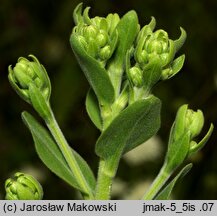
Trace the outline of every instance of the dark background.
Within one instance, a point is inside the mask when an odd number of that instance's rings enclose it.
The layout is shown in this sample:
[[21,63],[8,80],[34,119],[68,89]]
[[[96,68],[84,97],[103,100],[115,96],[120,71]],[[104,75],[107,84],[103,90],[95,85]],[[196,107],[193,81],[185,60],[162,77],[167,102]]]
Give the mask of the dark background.
[[[74,25],[72,17],[73,10],[80,1],[66,0],[59,1],[51,0],[36,1],[30,0],[1,0],[0,13],[0,125],[0,198],[4,199],[4,180],[17,171],[23,171],[34,174],[42,183],[45,194],[44,199],[79,199],[77,192],[72,189],[48,170],[39,159],[34,149],[33,141],[29,132],[22,122],[20,114],[23,110],[27,110],[35,114],[31,107],[19,98],[9,85],[7,78],[7,67],[11,64],[15,65],[18,57],[34,54],[47,69],[52,83],[52,94],[51,103],[57,119],[69,142],[90,164],[96,174],[98,160],[94,153],[94,144],[99,134],[87,116],[84,105],[85,97],[88,88],[88,84],[76,61],[69,44],[69,36]],[[162,141],[162,155],[154,160],[150,160],[132,166],[127,160],[122,160],[118,172],[118,183],[115,189],[120,191],[113,196],[114,199],[126,199],[119,194],[127,194],[129,187],[134,191],[138,190],[137,186],[144,180],[154,178],[161,166],[166,148],[168,133],[178,107],[184,103],[188,103],[190,108],[195,109],[200,108],[204,113],[206,121],[202,135],[208,130],[210,122],[216,123],[217,117],[217,62],[216,58],[217,48],[217,29],[216,25],[217,19],[217,1],[213,0],[202,1],[194,0],[189,1],[179,0],[167,0],[163,1],[149,0],[144,1],[140,0],[129,1],[109,0],[101,0],[97,1],[83,1],[85,6],[91,6],[91,16],[105,16],[109,13],[116,12],[121,16],[129,10],[133,9],[137,11],[142,26],[150,21],[150,17],[154,16],[157,21],[157,29],[161,28],[167,31],[173,40],[180,35],[179,26],[183,27],[187,32],[188,36],[186,43],[179,53],[186,53],[185,65],[181,72],[172,79],[157,85],[154,90],[156,96],[162,99],[162,126],[159,132],[159,136]],[[172,198],[179,199],[217,199],[217,134],[215,129],[211,138],[203,150],[190,159],[195,165],[190,172],[177,186]]]

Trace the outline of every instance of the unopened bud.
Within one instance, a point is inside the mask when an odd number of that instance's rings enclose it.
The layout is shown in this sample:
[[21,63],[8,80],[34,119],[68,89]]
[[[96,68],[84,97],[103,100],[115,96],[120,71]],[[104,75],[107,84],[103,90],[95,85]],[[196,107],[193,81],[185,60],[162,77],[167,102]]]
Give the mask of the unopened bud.
[[97,44],[101,47],[103,47],[107,44],[108,40],[108,35],[107,34],[103,32],[104,33],[99,33],[96,38]]
[[108,25],[108,30],[111,35],[114,31],[116,27],[120,20],[120,18],[118,14],[117,13],[113,14],[110,13],[106,18]]
[[139,70],[139,68],[135,66],[129,69],[129,73],[128,74],[129,78],[133,84],[133,85],[137,87],[141,87],[143,83],[143,74],[141,70],[140,68]]
[[95,26],[92,25],[84,27],[84,37],[87,38],[88,41],[88,38],[95,38],[97,36],[98,32],[97,28]]
[[196,112],[190,109],[188,109],[186,113],[186,128],[187,126],[191,134],[191,138],[193,138],[200,134],[201,131],[203,127],[204,123],[204,118],[203,114],[201,110],[197,110]]
[[99,56],[101,60],[106,60],[110,57],[111,51],[111,49],[109,45],[106,46],[101,49],[100,50]]
[[19,95],[25,100],[30,103],[31,103],[30,98],[28,94],[28,90],[31,83],[35,85],[40,91],[47,101],[49,100],[51,89],[50,81],[48,77],[47,73],[45,69],[39,62],[35,56],[31,55],[29,55],[33,60],[34,61],[30,61],[27,59],[22,57],[18,59],[18,61],[13,69],[11,65],[10,65],[8,69],[9,71],[9,80],[12,86]]
[[10,178],[6,180],[5,185],[6,194],[5,199],[8,200],[41,200],[43,197],[43,190],[40,184],[33,176],[19,172],[14,175],[14,179],[12,179]]
[[[120,19],[117,14],[109,14],[106,18],[97,16],[93,18],[89,18],[89,7],[85,8],[82,15],[82,4],[79,4],[76,8],[74,12],[74,18],[76,25],[73,30],[71,37],[77,37],[79,42],[87,53],[88,55],[97,60],[105,67],[106,62],[112,55],[116,47],[117,43],[118,35],[115,29]],[[78,37],[82,37],[81,39]]]
[[181,106],[178,111],[174,122],[170,132],[170,136],[169,141],[168,148],[165,160],[165,164],[169,172],[170,172],[175,169],[190,155],[198,151],[205,145],[209,138],[213,130],[213,126],[212,123],[209,130],[202,140],[197,143],[193,138],[194,138],[199,135],[201,131],[204,124],[204,117],[202,111],[198,110],[196,112],[190,109],[188,109],[188,105],[186,104],[182,106]]

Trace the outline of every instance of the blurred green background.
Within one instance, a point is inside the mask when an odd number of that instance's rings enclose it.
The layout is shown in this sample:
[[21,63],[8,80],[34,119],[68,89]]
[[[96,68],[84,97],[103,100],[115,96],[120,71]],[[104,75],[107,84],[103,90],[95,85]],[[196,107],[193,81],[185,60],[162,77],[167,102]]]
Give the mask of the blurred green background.
[[[52,97],[51,101],[54,112],[61,127],[70,144],[89,162],[96,174],[98,159],[94,153],[94,145],[99,133],[90,121],[84,107],[85,96],[88,89],[88,84],[75,59],[69,43],[69,36],[73,26],[72,13],[74,8],[81,1],[65,0],[60,1],[50,0],[1,0],[0,13],[0,104],[0,199],[4,199],[4,180],[17,171],[22,171],[32,174],[39,179],[43,186],[45,194],[44,199],[80,199],[79,194],[50,172],[42,163],[36,154],[30,133],[23,124],[19,114],[24,110],[35,114],[31,107],[19,98],[9,85],[7,78],[7,65],[15,64],[19,56],[25,57],[29,54],[34,54],[47,69],[52,83]],[[136,0],[132,1],[108,0],[90,1],[83,1],[85,6],[91,6],[91,16],[105,16],[109,13],[116,12],[121,16],[129,10],[133,9],[137,11],[142,26],[150,21],[150,17],[154,16],[157,21],[157,28],[162,28],[167,31],[173,40],[180,35],[179,26],[183,27],[187,32],[188,36],[186,43],[179,53],[186,53],[186,61],[184,67],[180,73],[170,80],[160,83],[155,87],[154,92],[163,101],[162,112],[162,126],[157,136],[147,143],[125,157],[121,162],[114,185],[113,199],[138,199],[147,186],[157,174],[162,164],[167,142],[169,130],[179,106],[187,102],[192,109],[203,109],[206,121],[203,132],[204,134],[212,121],[216,125],[217,115],[217,62],[216,58],[217,48],[217,1],[213,0],[202,1],[166,0],[162,1],[152,0]],[[189,160],[193,162],[194,166],[190,173],[178,184],[173,194],[173,199],[217,199],[217,133],[215,128],[213,135],[203,150]]]

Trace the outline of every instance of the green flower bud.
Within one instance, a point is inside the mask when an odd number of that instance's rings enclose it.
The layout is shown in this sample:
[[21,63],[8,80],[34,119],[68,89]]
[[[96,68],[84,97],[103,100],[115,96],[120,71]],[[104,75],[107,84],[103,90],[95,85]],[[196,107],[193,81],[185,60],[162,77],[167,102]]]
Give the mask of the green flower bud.
[[107,15],[106,20],[108,24],[108,31],[110,34],[111,35],[112,35],[116,27],[120,20],[120,18],[118,14],[117,13],[113,14],[111,14],[111,13]]
[[106,34],[107,33],[101,30],[100,32],[96,37],[97,45],[98,43],[99,47],[102,47],[106,46],[106,45],[108,41],[108,35]]
[[100,50],[99,57],[101,60],[107,60],[110,56],[111,54],[111,50],[110,45],[109,47],[108,45],[104,47]]
[[6,180],[5,185],[6,194],[5,199],[8,200],[41,200],[43,197],[43,190],[40,184],[33,176],[19,172],[14,175],[14,179],[12,179],[10,178]]
[[159,55],[168,53],[169,49],[169,40],[167,32],[166,32],[163,30],[158,30],[155,32],[146,39],[144,46],[148,53],[155,53]]
[[109,33],[108,30],[108,24],[106,18],[102,17],[99,17],[97,16],[91,19],[91,24],[97,27],[97,29],[102,30],[108,33]]
[[179,108],[179,109],[177,113],[176,118],[171,129],[169,141],[167,154],[165,160],[165,165],[167,168],[169,172],[170,172],[175,169],[191,154],[196,152],[202,148],[208,140],[211,134],[213,129],[212,123],[209,130],[203,139],[198,143],[195,141],[193,139],[200,134],[201,131],[204,124],[204,117],[202,111],[199,110],[195,111],[188,109],[188,105],[184,105]]
[[165,69],[162,71],[162,80],[165,80],[172,76],[173,72],[171,68],[172,67],[169,67]]
[[87,26],[82,29],[84,31],[83,35],[84,33],[84,38],[88,39],[87,40],[91,38],[91,39],[96,37],[98,33],[98,30],[95,26],[91,25],[89,26]]
[[172,139],[175,140],[179,139],[184,134],[188,132],[189,132],[190,138],[191,140],[197,136],[198,136],[201,131],[204,124],[204,118],[203,114],[201,110],[197,110],[196,112],[190,109],[189,110],[187,105],[184,105],[180,107],[177,113],[176,120],[175,118],[174,126],[173,130],[174,130],[173,134],[174,134]]
[[80,35],[79,34],[78,39],[79,41],[82,46],[86,51],[88,47],[88,44],[84,37]]
[[32,55],[28,56],[31,57],[33,61],[29,61],[28,59],[21,57],[18,60],[18,61],[13,69],[11,65],[10,65],[8,69],[9,71],[9,80],[12,86],[15,90],[23,99],[29,103],[31,103],[30,97],[29,94],[29,88],[30,84],[34,84],[40,91],[44,98],[48,101],[50,97],[51,91],[51,85],[46,71],[42,64],[41,65],[36,57]]
[[81,44],[84,49],[89,55],[97,60],[105,66],[106,62],[111,56],[115,49],[117,42],[117,36],[118,38],[117,32],[115,29],[120,19],[117,14],[109,14],[106,18],[97,16],[93,18],[89,18],[89,7],[85,8],[85,9],[82,15],[82,4],[79,4],[76,8],[74,12],[74,18],[76,25],[73,30],[72,34],[79,38]]
[[[149,24],[144,26],[139,33],[137,37],[136,43],[136,47],[134,57],[137,63],[139,63],[141,68],[145,67],[145,64],[147,64],[151,61],[154,56],[158,57],[162,67],[168,66],[172,61],[175,55],[175,54],[180,48],[183,44],[186,38],[186,34],[184,30],[181,28],[181,34],[180,38],[174,41],[170,39],[167,32],[161,29],[154,32],[153,32],[156,23],[154,18],[153,17],[151,21]],[[142,59],[144,55],[145,59]]]
[[204,123],[204,118],[203,114],[201,110],[197,110],[197,112],[194,111],[190,109],[188,109],[186,113],[186,127],[188,127],[189,132],[190,130],[191,138],[192,138],[196,137],[201,131],[203,127]]
[[143,83],[143,74],[142,70],[135,66],[131,68],[130,68],[128,73],[128,77],[132,83],[134,85],[132,86],[141,87]]
[[174,45],[173,41],[169,39],[167,32],[163,30],[158,30],[154,32],[148,27],[144,26],[140,33],[139,33],[135,55],[135,59],[140,65],[140,67],[144,68],[146,64],[150,62],[151,61],[153,57],[155,57],[159,58],[162,67],[166,65],[174,58],[175,52]]
[[9,73],[8,77],[10,82],[12,86],[15,90],[24,100],[32,105],[42,118],[48,118],[51,114],[49,107],[49,102],[51,91],[51,86],[49,78],[45,69],[39,62],[35,56],[31,55],[29,55],[33,60],[34,61],[30,61],[27,59],[22,57],[18,59],[18,61],[14,68],[10,65],[8,71],[9,69]]
[[[143,27],[140,31],[137,37],[133,48],[134,52],[132,56],[128,55],[126,59],[126,71],[129,71],[129,68],[131,68],[131,62],[138,68],[142,71],[141,74],[143,74],[143,81],[133,85],[136,85],[143,89],[145,95],[149,94],[153,86],[160,80],[164,80],[170,78],[180,71],[184,63],[185,56],[183,55],[173,60],[177,51],[178,51],[183,44],[186,38],[186,33],[181,27],[181,35],[178,39],[174,41],[170,39],[167,32],[161,29],[154,32],[154,30],[156,23],[155,19],[152,16],[151,22]],[[142,95],[141,89],[139,95]],[[139,85],[142,83],[142,86]]]

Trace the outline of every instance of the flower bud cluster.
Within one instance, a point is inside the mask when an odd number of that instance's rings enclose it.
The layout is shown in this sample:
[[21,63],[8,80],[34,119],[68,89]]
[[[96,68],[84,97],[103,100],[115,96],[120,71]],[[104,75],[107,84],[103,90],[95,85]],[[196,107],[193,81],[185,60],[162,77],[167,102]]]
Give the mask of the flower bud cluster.
[[162,67],[168,64],[174,56],[174,46],[172,42],[173,41],[169,39],[167,32],[163,30],[158,30],[154,32],[153,33],[151,27],[147,26],[144,26],[140,32],[137,39],[136,49],[135,50],[134,57],[136,61],[142,69],[154,58],[158,58],[160,62]]
[[[128,76],[132,84],[137,87],[141,87],[148,84],[147,88],[151,89],[153,85],[161,79],[168,79],[174,75],[180,70],[183,65],[184,61],[184,55],[174,60],[175,55],[178,50],[183,44],[186,38],[186,33],[181,27],[181,35],[179,39],[174,41],[170,39],[167,32],[161,29],[153,32],[156,22],[153,16],[151,22],[143,27],[140,31],[135,42],[133,49],[133,53],[128,56]],[[158,64],[159,70],[155,70],[156,65]],[[133,64],[131,67],[131,62],[135,62]],[[151,73],[154,71],[154,74]]]
[[33,176],[19,172],[14,175],[14,179],[9,178],[9,179],[6,180],[5,185],[6,195],[5,199],[8,200],[41,200],[43,196],[43,190],[40,184]]
[[49,100],[51,92],[51,88],[50,81],[48,77],[47,73],[43,65],[41,65],[36,57],[32,55],[28,55],[34,60],[30,61],[24,57],[20,57],[14,68],[10,65],[8,69],[9,71],[9,80],[12,86],[21,97],[28,102],[31,103],[29,93],[29,89],[30,85],[34,85],[37,89],[38,88],[41,93],[47,102]]
[[80,43],[85,50],[90,56],[103,63],[104,63],[110,58],[113,53],[117,43],[117,32],[115,29],[120,19],[118,14],[109,14],[106,18],[97,16],[93,18],[89,18],[88,12],[90,8],[88,6],[84,11],[82,16],[81,13],[81,9],[82,5],[78,5],[78,7],[75,11],[74,18],[77,25],[73,28],[73,32],[77,37]]

